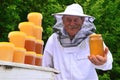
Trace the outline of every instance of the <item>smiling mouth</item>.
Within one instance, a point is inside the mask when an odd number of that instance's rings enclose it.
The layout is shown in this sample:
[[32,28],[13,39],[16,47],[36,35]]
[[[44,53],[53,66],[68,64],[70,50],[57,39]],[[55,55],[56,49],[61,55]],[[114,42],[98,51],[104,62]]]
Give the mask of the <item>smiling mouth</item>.
[[77,26],[68,26],[69,29],[76,29],[80,27]]

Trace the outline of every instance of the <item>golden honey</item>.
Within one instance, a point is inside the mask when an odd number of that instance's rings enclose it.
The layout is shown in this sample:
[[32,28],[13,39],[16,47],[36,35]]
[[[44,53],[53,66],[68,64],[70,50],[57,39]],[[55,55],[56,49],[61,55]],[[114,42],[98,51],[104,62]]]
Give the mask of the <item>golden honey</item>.
[[89,43],[90,47],[90,55],[99,55],[103,56],[104,54],[103,41],[101,34],[94,34],[90,35]]
[[12,62],[13,58],[14,49],[15,47],[13,46],[15,45],[9,42],[0,42],[0,60]]
[[21,32],[23,32],[27,34],[27,36],[34,36],[34,29],[35,25],[31,22],[22,22],[20,23],[19,23],[18,27]]
[[26,64],[35,65],[35,61],[36,53],[32,51],[27,51],[25,55],[25,59],[24,62]]
[[13,62],[21,63],[25,63],[24,62],[25,57],[26,49],[18,47],[15,47],[13,58]]
[[36,39],[40,39],[41,40],[42,39],[42,35],[43,29],[41,26],[35,26],[34,32],[34,36]]
[[37,54],[42,54],[43,52],[43,46],[44,44],[43,40],[36,40],[35,51]]
[[35,51],[35,43],[36,41],[35,37],[31,36],[27,36],[27,37],[25,41],[25,49],[28,51]]
[[27,17],[27,18],[29,22],[33,22],[35,25],[40,26],[42,25],[42,18],[43,18],[41,13],[36,12],[32,12],[28,14]]
[[9,42],[13,43],[15,46],[16,47],[20,47],[24,48],[25,40],[27,35],[23,32],[17,31],[13,31],[8,34]]
[[36,54],[35,63],[36,66],[41,66],[42,64],[42,54]]

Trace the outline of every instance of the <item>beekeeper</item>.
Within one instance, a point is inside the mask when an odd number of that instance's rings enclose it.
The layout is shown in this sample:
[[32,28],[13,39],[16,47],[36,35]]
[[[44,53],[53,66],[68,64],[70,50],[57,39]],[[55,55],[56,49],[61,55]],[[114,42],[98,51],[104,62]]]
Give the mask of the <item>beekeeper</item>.
[[104,56],[97,55],[95,56],[88,56],[90,55],[89,42],[89,35],[95,33],[96,28],[93,22],[95,18],[89,15],[84,14],[83,11],[82,7],[78,4],[72,4],[68,6],[67,6],[64,12],[52,14],[55,16],[56,20],[56,24],[53,26],[54,32],[49,38],[46,44],[44,51],[42,66],[53,68],[54,68],[60,71],[61,72],[57,75],[55,80],[98,80],[98,76],[96,72],[96,69],[104,70],[108,70],[112,69],[112,64],[113,60],[112,55],[107,46],[104,43]]

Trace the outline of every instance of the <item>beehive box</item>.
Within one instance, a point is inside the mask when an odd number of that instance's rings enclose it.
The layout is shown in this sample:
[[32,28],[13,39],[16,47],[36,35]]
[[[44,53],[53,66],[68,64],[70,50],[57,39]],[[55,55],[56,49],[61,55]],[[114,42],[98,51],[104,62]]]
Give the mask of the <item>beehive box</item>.
[[0,61],[0,80],[54,80],[55,76],[55,75],[59,73],[60,72],[52,68],[43,67],[39,66],[35,66],[26,64],[15,63],[9,62]]

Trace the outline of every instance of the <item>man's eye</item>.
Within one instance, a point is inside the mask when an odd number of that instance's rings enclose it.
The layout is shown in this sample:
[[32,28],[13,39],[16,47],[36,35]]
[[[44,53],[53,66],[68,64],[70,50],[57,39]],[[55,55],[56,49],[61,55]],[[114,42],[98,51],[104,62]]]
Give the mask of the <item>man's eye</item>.
[[71,22],[71,20],[70,19],[66,19],[67,22]]
[[74,22],[78,22],[79,20],[80,19],[75,19]]

